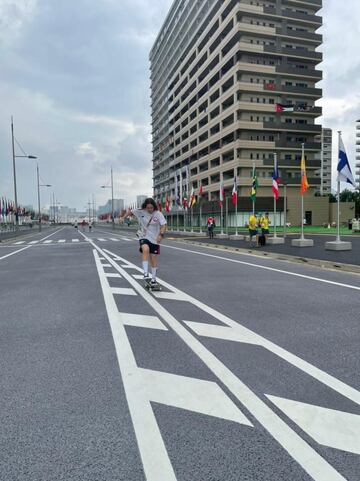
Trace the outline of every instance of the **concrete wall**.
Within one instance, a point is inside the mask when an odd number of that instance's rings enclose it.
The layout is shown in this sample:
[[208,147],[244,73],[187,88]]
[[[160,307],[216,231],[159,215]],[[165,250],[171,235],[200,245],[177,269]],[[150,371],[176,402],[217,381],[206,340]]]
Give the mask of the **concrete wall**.
[[[344,223],[348,224],[347,223],[349,219],[353,219],[355,215],[355,203],[353,202],[341,202],[340,205],[340,220],[341,224]],[[332,223],[336,223],[337,221],[337,203],[331,203],[330,206],[330,222]]]
[[[317,226],[329,223],[329,197],[315,197],[313,191],[309,190],[304,197],[304,212],[308,211],[312,213],[312,225]],[[301,225],[301,198],[299,190],[296,192],[290,189],[287,198],[287,219],[293,226]]]

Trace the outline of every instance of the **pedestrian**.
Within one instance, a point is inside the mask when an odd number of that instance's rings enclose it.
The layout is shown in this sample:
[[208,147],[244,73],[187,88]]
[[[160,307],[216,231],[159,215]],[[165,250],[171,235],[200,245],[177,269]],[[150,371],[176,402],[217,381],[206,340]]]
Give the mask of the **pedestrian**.
[[[137,219],[140,227],[137,233],[139,240],[140,247],[139,249],[142,256],[142,263],[144,278],[145,282],[150,282],[150,288],[158,288],[157,279],[158,261],[158,257],[160,253],[160,244],[164,237],[166,230],[166,220],[163,214],[158,209],[156,202],[151,197],[145,200],[140,209],[128,209],[125,214],[121,217],[121,221],[125,221],[128,217],[135,216]],[[151,277],[149,271],[149,260],[151,267]]]
[[215,220],[212,216],[210,216],[207,221],[207,227],[209,238],[212,239],[214,238]]
[[269,231],[270,221],[269,217],[269,213],[265,213],[265,216],[262,216],[260,222],[261,227],[262,231],[262,235],[265,236],[266,241],[268,237],[270,232]]
[[89,224],[89,232],[91,232],[92,228],[92,222],[90,219]]
[[249,223],[249,238],[250,246],[253,247],[254,245],[253,239],[255,236],[256,242],[256,247],[258,247],[258,221],[257,217],[255,213],[254,213],[250,215],[248,225]]

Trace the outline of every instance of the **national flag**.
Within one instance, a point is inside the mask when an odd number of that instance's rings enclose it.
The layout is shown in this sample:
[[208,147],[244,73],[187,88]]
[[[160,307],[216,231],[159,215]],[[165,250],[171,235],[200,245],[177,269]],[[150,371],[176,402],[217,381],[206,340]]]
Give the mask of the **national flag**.
[[236,174],[234,177],[232,193],[232,203],[235,207],[237,204],[238,192],[237,181]]
[[295,107],[293,105],[289,105],[277,104],[275,106],[275,111],[278,113],[293,112],[295,111]]
[[165,209],[167,213],[170,212],[170,205],[168,195],[167,193],[166,196]]
[[340,135],[339,142],[339,160],[337,168],[338,173],[337,182],[345,182],[351,185],[356,188],[356,185],[351,169],[343,142]]
[[186,194],[183,199],[183,205],[184,209],[188,209],[188,200]]
[[308,189],[309,187],[306,171],[305,155],[303,152],[301,162],[301,195],[304,195]]
[[203,187],[201,183],[199,193],[199,198],[202,198],[203,194]]
[[162,202],[159,200],[157,204],[158,208],[158,209],[161,213],[163,209],[162,205]]
[[267,82],[269,83],[265,83],[264,86],[265,90],[275,90],[275,83],[271,82]]
[[223,203],[225,195],[224,185],[223,181],[223,177],[221,175],[220,188],[219,201],[221,209],[223,207]]
[[190,202],[190,208],[193,208],[195,206],[196,202],[196,197],[193,185],[191,189]]
[[279,190],[280,178],[279,174],[278,169],[277,157],[275,155],[274,168],[272,179],[272,190],[274,194],[275,199],[278,200],[279,198]]
[[258,180],[255,165],[253,168],[252,181],[252,185],[251,192],[250,196],[253,201],[256,201],[258,185]]

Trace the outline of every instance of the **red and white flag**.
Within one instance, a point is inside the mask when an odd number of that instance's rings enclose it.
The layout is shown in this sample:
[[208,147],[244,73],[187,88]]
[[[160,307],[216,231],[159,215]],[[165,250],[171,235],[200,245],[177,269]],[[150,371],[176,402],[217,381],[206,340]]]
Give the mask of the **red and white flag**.
[[237,188],[237,179],[235,175],[234,178],[232,193],[232,202],[235,207],[237,204],[238,193]]
[[272,189],[275,199],[278,200],[279,198],[279,190],[280,178],[278,170],[277,156],[275,155],[274,165],[274,169],[272,179]]

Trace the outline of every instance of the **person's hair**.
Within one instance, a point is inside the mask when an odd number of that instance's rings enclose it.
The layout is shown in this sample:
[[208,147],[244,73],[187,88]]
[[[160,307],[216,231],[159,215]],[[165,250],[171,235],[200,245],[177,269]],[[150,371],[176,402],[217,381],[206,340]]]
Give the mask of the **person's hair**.
[[267,211],[265,215],[268,216],[269,216],[269,213]]
[[151,204],[154,208],[155,211],[159,210],[158,209],[158,207],[154,199],[152,198],[148,198],[143,202],[142,207],[142,209],[146,209],[147,205]]

